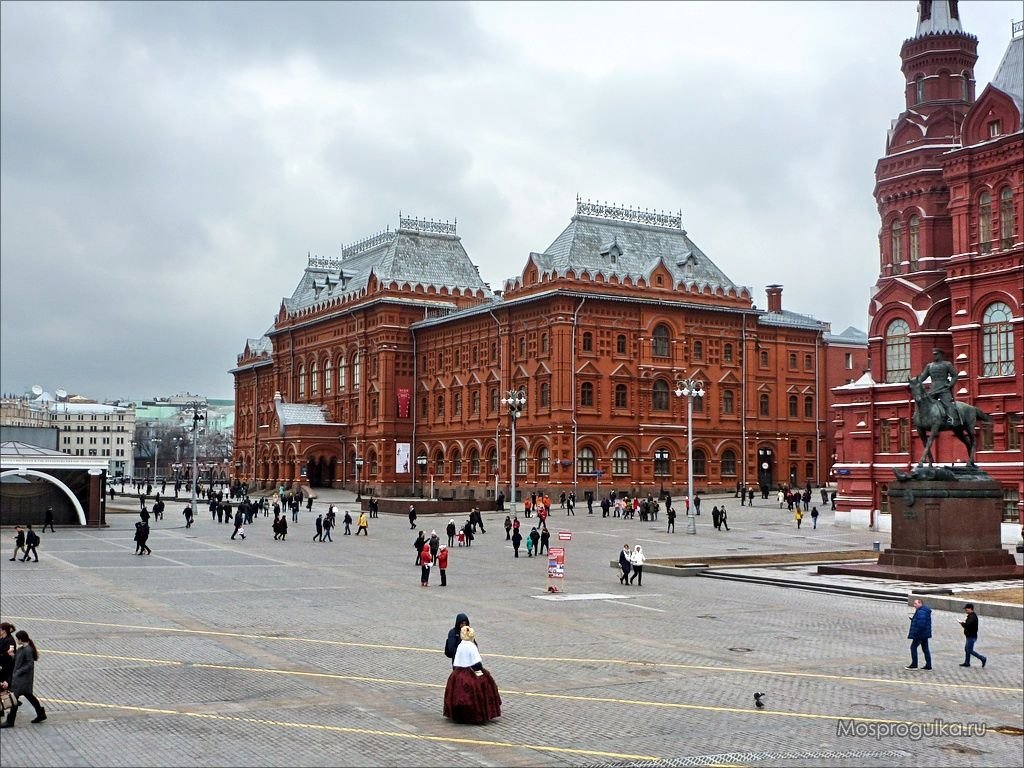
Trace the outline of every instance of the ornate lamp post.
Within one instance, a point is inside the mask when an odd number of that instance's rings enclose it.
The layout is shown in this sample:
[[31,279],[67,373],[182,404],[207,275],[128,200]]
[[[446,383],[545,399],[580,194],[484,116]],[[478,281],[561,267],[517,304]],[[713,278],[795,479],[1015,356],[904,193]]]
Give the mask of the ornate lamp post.
[[702,398],[705,393],[705,383],[693,378],[678,381],[674,392],[677,397],[687,397],[687,445],[688,479],[687,492],[690,503],[687,512],[687,534],[696,534],[695,509],[692,501],[694,494],[693,487],[693,442],[692,423],[693,403],[695,398]]
[[198,474],[197,461],[197,448],[200,423],[206,420],[206,404],[199,401],[191,401],[182,409],[182,417],[192,421],[192,426],[184,428],[191,432],[192,444],[191,506],[194,515],[196,512],[196,499]]
[[511,487],[510,512],[515,514],[516,488],[516,423],[526,403],[526,394],[521,390],[510,390],[499,402],[508,409],[511,427],[511,449],[510,453],[511,471]]
[[416,463],[419,469],[420,495],[422,499],[423,494],[423,476],[425,473],[428,460],[426,454],[419,454],[416,459]]

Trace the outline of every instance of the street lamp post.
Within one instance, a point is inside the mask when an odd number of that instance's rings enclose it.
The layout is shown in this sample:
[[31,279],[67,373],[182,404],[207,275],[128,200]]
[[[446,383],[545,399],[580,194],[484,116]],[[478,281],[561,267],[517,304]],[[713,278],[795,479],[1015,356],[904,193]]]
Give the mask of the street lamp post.
[[[133,440],[130,440],[131,455],[130,472],[130,483],[134,485],[136,481],[135,474],[136,470],[135,461],[135,449],[137,445],[137,441]],[[122,493],[123,491],[123,484],[122,486]]]
[[[426,454],[419,454],[416,460],[416,463],[419,469],[420,495],[422,499],[423,493],[423,476],[425,473],[428,460]],[[432,483],[432,476],[431,478],[431,485]]]
[[687,511],[687,534],[696,534],[695,509],[693,502],[694,493],[693,488],[693,445],[692,422],[693,405],[694,399],[703,397],[705,393],[705,387],[704,382],[693,378],[682,380],[677,382],[675,390],[676,397],[687,397],[687,457],[688,479],[687,492],[690,502]]
[[153,484],[156,485],[157,478],[157,474],[159,470],[159,456],[160,438],[151,438],[150,441],[154,448]]
[[192,428],[187,428],[191,432],[192,440],[192,466],[191,489],[191,508],[194,515],[196,512],[196,502],[198,473],[197,462],[197,447],[200,421],[201,422],[206,420],[205,404],[198,401],[192,401],[185,406],[183,412],[189,414],[192,422]]
[[364,458],[357,456],[355,459],[355,465],[357,477],[357,500],[362,496],[362,468],[364,464]]
[[515,514],[516,488],[516,423],[526,403],[526,394],[521,390],[510,390],[500,402],[508,409],[511,427],[511,449],[510,454],[511,470],[510,474],[511,484],[510,512]]

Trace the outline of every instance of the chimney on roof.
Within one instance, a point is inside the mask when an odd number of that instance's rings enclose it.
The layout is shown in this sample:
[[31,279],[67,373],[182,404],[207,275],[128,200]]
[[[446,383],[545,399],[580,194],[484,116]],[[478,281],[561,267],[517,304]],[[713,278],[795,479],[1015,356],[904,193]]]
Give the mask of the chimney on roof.
[[782,292],[783,286],[778,284],[773,284],[766,287],[767,299],[767,308],[769,312],[782,313]]

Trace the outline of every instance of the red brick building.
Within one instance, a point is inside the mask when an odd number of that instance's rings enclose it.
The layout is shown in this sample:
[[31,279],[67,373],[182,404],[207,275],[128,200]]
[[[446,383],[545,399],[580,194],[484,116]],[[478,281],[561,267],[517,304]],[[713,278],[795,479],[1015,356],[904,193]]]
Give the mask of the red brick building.
[[[956,0],[921,0],[916,35],[903,43],[901,55],[906,86],[906,108],[889,129],[885,155],[877,163],[875,193],[881,222],[878,277],[869,309],[870,370],[855,383],[835,389],[834,425],[837,432],[838,523],[848,519],[851,524],[888,526],[886,492],[895,468],[905,468],[920,458],[922,445],[913,432],[907,378],[920,374],[938,346],[960,371],[955,396],[990,413],[994,423],[978,428],[977,464],[1004,486],[1004,538],[1016,540],[1024,495],[1024,454],[1022,450],[1024,315],[1024,248],[1021,231],[1024,218],[1024,41],[1020,23],[1014,23],[1009,46],[993,80],[977,96],[973,74],[978,39],[962,30]],[[948,432],[937,438],[938,463],[966,462],[966,449]]]
[[[693,419],[694,485],[699,489],[733,489],[737,484],[824,483],[832,454],[826,443],[829,386],[845,380],[830,378],[828,324],[782,309],[782,286],[768,286],[767,311],[755,308],[750,290],[732,282],[690,239],[677,216],[579,202],[569,224],[544,252],[530,253],[519,274],[496,293],[484,284],[452,225],[414,219],[343,249],[339,258],[311,258],[293,295],[283,300],[273,326],[259,339],[250,339],[233,370],[236,390],[235,465],[237,477],[258,484],[303,481],[391,495],[428,494],[461,498],[492,498],[501,490],[509,497],[512,464],[511,417],[500,401],[510,390],[523,390],[527,402],[516,425],[515,464],[518,493],[604,492],[611,487],[632,493],[683,492],[687,476],[687,401],[673,393],[684,377],[704,381],[706,396],[695,401]],[[844,355],[850,338],[839,337],[836,354]]]

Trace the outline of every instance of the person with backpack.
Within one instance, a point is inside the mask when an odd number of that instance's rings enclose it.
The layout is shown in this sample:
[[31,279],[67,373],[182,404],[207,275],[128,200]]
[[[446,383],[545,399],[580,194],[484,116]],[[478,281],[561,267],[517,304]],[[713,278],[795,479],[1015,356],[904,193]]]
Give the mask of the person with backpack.
[[25,554],[21,561],[28,561],[31,553],[34,557],[34,562],[39,562],[38,555],[36,548],[40,543],[40,539],[38,535],[33,529],[31,524],[28,524],[25,543]]
[[343,518],[344,528],[344,535],[351,535],[351,525],[353,521],[350,513],[347,509]]

